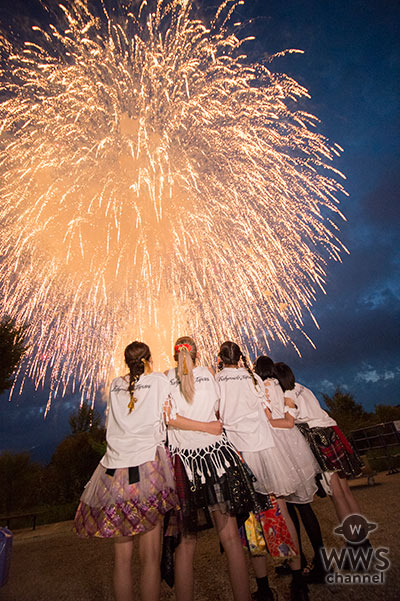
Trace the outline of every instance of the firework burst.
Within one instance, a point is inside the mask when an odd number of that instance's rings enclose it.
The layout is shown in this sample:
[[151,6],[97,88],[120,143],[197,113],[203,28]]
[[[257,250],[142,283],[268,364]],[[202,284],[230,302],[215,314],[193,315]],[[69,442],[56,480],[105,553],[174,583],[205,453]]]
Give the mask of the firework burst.
[[190,0],[160,0],[128,8],[120,6],[117,18],[101,3],[101,10],[90,10],[87,2],[76,0],[59,8],[64,17],[41,29],[34,27],[28,42],[21,48],[2,37],[2,85],[0,154],[1,188],[0,280],[3,299],[1,311],[29,324],[30,352],[20,381],[29,376],[40,385],[49,374],[53,393],[65,391],[68,385],[78,383],[83,394],[92,396],[113,371],[124,344],[137,337],[149,341],[155,355],[168,356],[174,337],[189,332],[196,336],[205,352],[212,354],[223,338],[232,338],[252,349],[268,347],[270,340],[292,343],[293,333],[303,329],[303,315],[310,312],[317,290],[324,286],[326,258],[338,259],[343,248],[337,237],[335,221],[328,215],[339,214],[337,196],[343,189],[330,162],[341,150],[315,131],[316,118],[296,108],[295,101],[308,96],[307,90],[286,75],[273,73],[266,64],[250,64],[242,52],[243,41],[236,36],[229,20],[238,2],[223,1],[209,26],[197,18]]

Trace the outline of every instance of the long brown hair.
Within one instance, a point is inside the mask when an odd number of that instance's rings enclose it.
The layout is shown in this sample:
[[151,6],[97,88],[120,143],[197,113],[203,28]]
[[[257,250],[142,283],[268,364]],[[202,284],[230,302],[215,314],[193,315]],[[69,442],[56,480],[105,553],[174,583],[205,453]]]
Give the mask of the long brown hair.
[[129,412],[133,410],[136,400],[134,396],[134,392],[135,384],[143,373],[144,373],[146,364],[149,360],[151,356],[150,350],[147,344],[138,341],[134,341],[125,348],[124,355],[126,364],[129,369],[129,385],[128,390],[130,395]]
[[174,346],[174,358],[177,363],[177,372],[180,385],[180,389],[187,402],[192,403],[193,401],[195,391],[195,387],[193,371],[197,354],[197,348],[193,338],[186,336],[184,336],[177,339]]

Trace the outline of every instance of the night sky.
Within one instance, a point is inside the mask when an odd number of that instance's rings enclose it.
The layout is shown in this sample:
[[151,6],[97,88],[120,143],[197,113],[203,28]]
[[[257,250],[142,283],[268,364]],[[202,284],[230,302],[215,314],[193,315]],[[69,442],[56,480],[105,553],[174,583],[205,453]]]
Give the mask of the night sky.
[[[316,351],[300,336],[296,339],[302,354],[301,359],[290,349],[275,343],[270,354],[275,361],[285,361],[292,367],[298,380],[313,389],[317,395],[332,394],[338,386],[351,393],[369,411],[376,404],[398,404],[400,379],[400,303],[398,198],[400,187],[400,90],[400,7],[398,2],[381,0],[287,0],[249,0],[237,11],[235,20],[250,20],[244,32],[257,38],[245,49],[254,60],[287,48],[304,49],[305,54],[294,54],[273,61],[272,70],[288,73],[308,89],[312,97],[303,107],[321,119],[318,129],[333,142],[339,143],[345,151],[334,165],[347,176],[346,188],[351,196],[342,198],[341,209],[347,219],[341,227],[340,237],[351,255],[342,255],[343,263],[328,262],[326,294],[319,294],[314,310],[320,330],[307,318],[305,329],[316,345]],[[48,461],[57,443],[69,432],[68,415],[78,406],[79,398],[73,395],[56,399],[46,420],[43,415],[47,397],[47,391],[36,391],[28,384],[23,395],[9,402],[7,393],[1,396],[1,449],[31,450],[33,458]],[[13,24],[35,14],[34,2],[7,2],[3,2],[0,15],[4,27],[8,11],[13,13]],[[101,413],[105,408],[100,397],[96,407]]]

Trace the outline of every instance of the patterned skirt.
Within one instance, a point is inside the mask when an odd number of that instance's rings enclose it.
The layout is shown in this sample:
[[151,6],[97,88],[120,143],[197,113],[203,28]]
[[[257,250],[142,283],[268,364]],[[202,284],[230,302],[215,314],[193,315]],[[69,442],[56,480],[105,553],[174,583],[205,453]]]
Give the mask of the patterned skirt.
[[296,545],[292,539],[275,497],[271,496],[272,509],[267,510],[257,514],[251,513],[249,517],[239,531],[242,541],[242,545],[248,549],[251,556],[261,556],[269,554],[274,559],[280,560],[286,558],[288,559],[298,557],[298,551]]
[[179,504],[175,489],[175,483],[172,465],[168,450],[164,447],[158,447],[154,461],[147,462],[137,467],[127,468],[108,469],[99,464],[90,480],[86,486],[75,516],[74,528],[79,537],[95,537],[106,538],[131,536],[148,531],[155,527],[160,518],[170,511],[179,509]]
[[337,472],[341,478],[350,478],[359,476],[361,474],[362,464],[360,457],[350,444],[345,436],[337,426],[323,428],[319,427],[309,428],[308,424],[296,424],[296,425],[307,441],[320,467],[323,472]]

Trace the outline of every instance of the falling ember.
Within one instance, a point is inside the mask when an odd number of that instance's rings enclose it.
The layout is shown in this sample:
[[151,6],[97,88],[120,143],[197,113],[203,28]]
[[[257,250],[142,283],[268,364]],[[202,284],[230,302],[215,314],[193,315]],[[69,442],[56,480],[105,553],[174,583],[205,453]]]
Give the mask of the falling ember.
[[175,337],[187,332],[196,336],[204,352],[212,357],[222,339],[231,338],[254,350],[267,347],[272,339],[291,344],[294,331],[302,331],[304,314],[310,313],[318,289],[323,289],[327,258],[338,260],[343,248],[328,212],[340,215],[336,194],[344,191],[330,162],[341,150],[315,131],[316,117],[297,109],[294,101],[309,96],[306,90],[287,75],[272,73],[265,64],[249,64],[230,20],[238,1],[223,1],[208,28],[198,19],[190,0],[161,0],[120,6],[116,17],[102,5],[101,14],[93,14],[84,0],[60,5],[63,17],[41,30],[35,26],[22,50],[12,41],[0,38],[2,88],[0,143],[1,194],[0,275],[3,312],[29,324],[30,351],[21,380],[31,376],[39,386],[50,375],[52,394],[63,393],[69,384],[79,384],[83,395],[91,395],[117,369],[122,347],[134,338],[148,341],[156,357],[165,362]]

